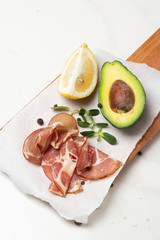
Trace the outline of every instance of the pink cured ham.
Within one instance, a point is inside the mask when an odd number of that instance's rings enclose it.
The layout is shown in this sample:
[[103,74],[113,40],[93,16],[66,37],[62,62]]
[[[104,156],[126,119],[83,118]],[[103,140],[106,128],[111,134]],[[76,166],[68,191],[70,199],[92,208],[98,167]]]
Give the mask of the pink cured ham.
[[82,186],[79,178],[75,172],[74,173],[71,180],[69,188],[67,192],[68,193],[75,193],[81,191],[82,191]]
[[[54,149],[51,145],[45,154],[44,154],[41,165],[46,176],[50,179],[51,183],[49,187],[49,191],[57,195],[62,196],[64,196],[63,195],[56,185],[55,185],[54,181],[53,172],[52,166],[55,161],[59,161],[60,157],[60,149]],[[67,193],[74,193],[82,190],[81,184],[79,178],[75,172],[74,172],[72,177],[71,180],[69,187],[67,191]]]
[[88,138],[86,137],[74,136],[72,137],[76,145],[78,153],[78,161],[76,171],[78,175],[82,173],[85,169],[91,165],[91,158],[88,157]]
[[70,137],[61,147],[59,150],[50,147],[50,148],[45,154],[42,162],[42,166],[45,173],[51,181],[50,190],[51,191],[57,194],[58,193],[57,189],[57,187],[60,192],[61,193],[57,195],[65,196],[66,193],[69,188],[71,181],[73,175],[77,164],[78,156],[77,149],[74,142]]
[[76,147],[74,141],[71,139],[73,138],[69,138],[62,146],[60,149],[60,156],[59,160],[54,162],[52,166],[52,172],[55,185],[58,187],[64,197],[68,189],[74,172],[77,164],[78,156]]
[[24,142],[23,149],[23,154],[26,159],[31,162],[37,164],[41,164],[42,157],[44,153],[48,148],[51,145],[55,148],[57,149],[71,136],[78,133],[78,129],[77,126],[76,121],[73,116],[70,115],[66,113],[62,114],[58,114],[53,117],[46,128],[42,128],[37,130],[33,132],[28,136]]
[[45,128],[39,129],[33,132],[28,136],[24,142],[23,149],[23,154],[26,159],[31,162],[37,164],[41,164],[42,156],[42,154],[46,151],[50,144],[52,137],[54,129],[51,127],[47,127]]
[[[82,188],[80,180],[76,173],[74,173],[71,180],[69,187],[67,191],[67,193],[75,193],[83,190],[82,189]],[[52,181],[49,187],[49,190],[50,192],[63,197],[63,195],[56,185],[55,185],[54,181]]]
[[59,161],[60,157],[60,151],[59,149],[55,149],[51,146],[50,146],[44,155],[42,159],[42,161],[41,165],[46,176],[50,179],[51,183],[49,187],[49,191],[57,195],[62,196],[63,196],[61,192],[55,184],[53,178],[52,170],[52,166],[55,161]]
[[60,157],[60,150],[56,149],[55,149],[51,146],[50,146],[44,155],[42,159],[42,161],[41,165],[45,174],[50,180],[51,181],[53,181],[52,166],[55,161],[59,161]]
[[91,160],[91,164],[92,162],[90,169],[87,170],[81,174],[80,175],[83,179],[90,180],[95,180],[110,176],[111,175],[119,169],[122,164],[122,162],[115,160],[108,155],[97,149],[91,146],[89,146],[88,151],[88,155]]
[[60,123],[56,129],[56,131],[54,137],[52,139],[51,144],[55,149],[59,149],[62,145],[69,137],[78,133],[78,130],[76,121],[74,117],[66,113],[62,113],[55,115],[50,121],[48,125],[53,127],[56,125],[54,124]]
[[53,180],[50,184],[49,189],[50,192],[59,196],[64,197],[62,193],[59,189],[55,184]]
[[49,187],[49,191],[63,197],[68,193],[74,193],[82,190],[80,179],[91,180],[95,180],[103,178],[112,175],[122,164],[121,162],[112,158],[98,149],[88,145],[88,138],[76,136],[78,132],[77,124],[75,119],[70,115],[66,113],[60,113],[53,117],[50,121],[47,127],[39,129],[33,132],[28,136],[24,142],[23,149],[23,154],[26,159],[31,162],[37,164],[41,164],[45,174],[49,178],[51,182]]

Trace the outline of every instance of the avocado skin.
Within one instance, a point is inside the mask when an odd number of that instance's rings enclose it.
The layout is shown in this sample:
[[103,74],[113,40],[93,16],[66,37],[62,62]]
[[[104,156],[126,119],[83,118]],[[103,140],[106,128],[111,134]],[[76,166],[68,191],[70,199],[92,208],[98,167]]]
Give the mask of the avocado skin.
[[[114,62],[105,62],[102,67],[101,70],[101,79],[99,89],[99,93],[98,98],[99,102],[102,106],[100,110],[105,119],[109,121],[114,127],[119,128],[126,128],[131,127],[131,126],[136,124],[141,117],[144,111],[146,104],[146,95],[143,87],[141,83],[138,78],[119,61],[115,60]],[[127,85],[131,87],[131,88],[134,93],[135,99],[135,103],[132,110],[126,113],[120,114],[122,113],[116,113],[111,109],[109,101],[109,97],[110,89],[113,84],[117,79],[123,80]]]
[[140,116],[139,114],[139,117],[132,123],[127,124],[129,125],[123,126],[122,127],[117,125],[113,123],[112,122],[111,120],[106,117],[102,107],[101,112],[104,118],[114,127],[118,129],[123,129],[134,126],[139,120],[141,117],[145,109],[145,106],[142,112]]

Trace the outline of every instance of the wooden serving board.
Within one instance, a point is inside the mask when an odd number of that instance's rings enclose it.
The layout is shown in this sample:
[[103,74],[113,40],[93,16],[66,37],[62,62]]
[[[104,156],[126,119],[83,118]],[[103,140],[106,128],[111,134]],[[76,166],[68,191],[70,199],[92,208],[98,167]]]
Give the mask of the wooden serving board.
[[[160,70],[160,27],[148,40],[131,55],[127,60],[128,61],[139,63],[145,63],[149,66],[154,68],[158,70]],[[160,111],[159,113],[155,118],[152,124],[144,135],[139,141],[136,145],[135,149],[132,151],[126,162],[127,163],[141,150],[143,146],[147,144],[147,143],[160,129]]]

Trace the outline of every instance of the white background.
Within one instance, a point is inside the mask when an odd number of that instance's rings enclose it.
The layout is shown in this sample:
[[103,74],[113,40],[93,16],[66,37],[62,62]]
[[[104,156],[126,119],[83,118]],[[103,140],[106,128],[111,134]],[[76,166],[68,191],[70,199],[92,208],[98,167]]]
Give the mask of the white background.
[[[160,27],[160,0],[149,1],[143,0],[116,0],[112,1],[104,0],[83,0],[79,1],[73,0],[48,1],[33,0],[23,1],[0,0],[0,128],[60,73],[66,60],[72,52],[85,41],[90,49],[101,48],[120,58],[126,59],[146,40]],[[160,136],[158,133],[154,138],[143,150],[143,156],[137,156],[123,170],[115,181],[113,187],[101,207],[90,216],[88,225],[78,226],[61,218],[49,205],[39,200],[21,193],[5,174],[0,173],[0,238],[4,240],[18,239],[72,239],[108,239],[113,240],[118,239],[129,240],[136,239],[155,240],[160,239],[159,219],[160,215],[160,194],[157,187],[158,173],[157,168],[160,168],[160,159],[159,154]]]

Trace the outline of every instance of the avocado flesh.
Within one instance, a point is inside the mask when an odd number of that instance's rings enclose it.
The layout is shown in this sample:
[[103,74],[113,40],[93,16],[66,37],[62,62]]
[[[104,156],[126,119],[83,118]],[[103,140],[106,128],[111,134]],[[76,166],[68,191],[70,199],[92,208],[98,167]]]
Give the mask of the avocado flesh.
[[[142,85],[136,76],[127,69],[122,63],[118,61],[113,61],[115,62],[107,62],[103,64],[101,71],[101,80],[99,88],[99,102],[102,106],[101,111],[104,117],[114,126],[118,128],[125,128],[130,126],[137,122],[138,120],[141,116],[144,110],[145,106],[146,99],[144,90]],[[115,111],[115,110],[111,108],[111,104],[110,93],[112,87],[115,83],[118,80],[122,81],[130,88],[134,95],[134,103],[132,108],[127,112],[121,111],[122,110]]]

